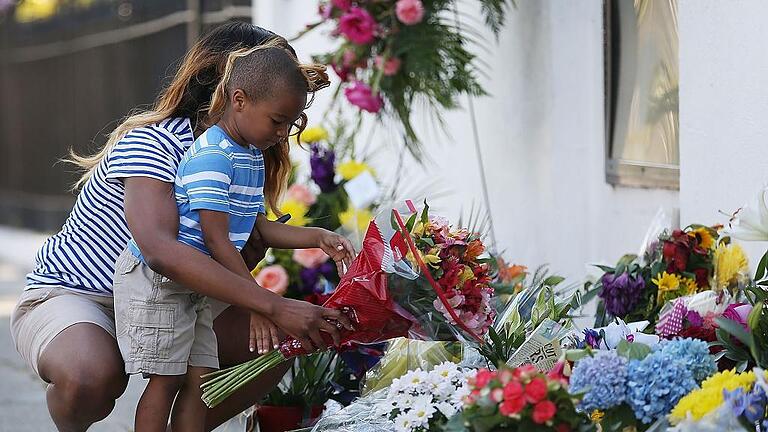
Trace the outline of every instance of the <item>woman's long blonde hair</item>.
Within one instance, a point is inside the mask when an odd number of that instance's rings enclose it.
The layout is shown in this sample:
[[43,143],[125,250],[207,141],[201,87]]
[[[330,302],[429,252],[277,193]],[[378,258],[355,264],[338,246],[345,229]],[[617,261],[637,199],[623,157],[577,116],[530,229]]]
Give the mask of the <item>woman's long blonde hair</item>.
[[198,131],[214,124],[209,119],[212,94],[219,83],[224,72],[230,53],[241,48],[257,46],[267,43],[282,47],[295,56],[294,52],[285,39],[269,31],[248,23],[232,22],[214,29],[194,45],[185,56],[179,69],[169,86],[159,95],[151,110],[135,112],[127,117],[109,134],[105,145],[96,153],[87,156],[79,155],[73,149],[66,160],[76,165],[84,171],[80,179],[74,184],[73,189],[79,189],[92,176],[99,164],[116,144],[121,139],[132,129],[143,127],[174,117],[188,117],[192,123],[192,129]]
[[[212,125],[219,121],[225,110],[229,94],[230,82],[235,65],[238,60],[249,56],[259,51],[270,49],[283,49],[295,63],[298,70],[304,78],[307,93],[312,95],[306,104],[305,109],[309,107],[313,101],[315,92],[331,85],[324,65],[318,64],[303,64],[299,62],[295,54],[286,48],[279,40],[273,39],[259,46],[235,51],[229,54],[222,77],[214,92],[208,112],[207,119]],[[279,200],[287,186],[292,167],[291,160],[289,156],[290,144],[287,137],[274,145],[262,152],[265,166],[265,196],[268,206],[275,214],[280,215],[279,206]],[[295,133],[300,143],[300,136],[307,124],[307,118],[306,113],[302,112],[295,127],[297,131]]]

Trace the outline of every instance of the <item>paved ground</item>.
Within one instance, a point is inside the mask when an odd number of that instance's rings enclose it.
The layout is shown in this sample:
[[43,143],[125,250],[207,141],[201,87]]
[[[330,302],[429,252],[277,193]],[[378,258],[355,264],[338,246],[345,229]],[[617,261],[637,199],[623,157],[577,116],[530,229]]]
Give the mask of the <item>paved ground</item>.
[[[0,226],[0,432],[25,432],[56,431],[48,413],[45,401],[45,384],[27,368],[13,347],[9,329],[10,313],[24,285],[24,275],[31,268],[36,250],[45,239],[45,235],[12,229]],[[144,383],[139,377],[133,377],[125,394],[118,400],[114,411],[104,420],[94,425],[90,430],[96,432],[123,432],[132,430],[134,411],[139,397],[143,389]],[[243,430],[238,421],[233,421],[219,428],[217,432],[234,432]]]

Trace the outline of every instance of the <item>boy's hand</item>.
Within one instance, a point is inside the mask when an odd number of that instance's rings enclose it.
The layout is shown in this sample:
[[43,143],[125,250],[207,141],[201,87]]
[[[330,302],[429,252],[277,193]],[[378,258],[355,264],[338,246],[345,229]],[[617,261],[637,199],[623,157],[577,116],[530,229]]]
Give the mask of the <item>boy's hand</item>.
[[251,312],[250,316],[249,343],[249,350],[253,353],[255,349],[260,354],[264,354],[279,347],[280,339],[277,327],[268,319],[257,313]]
[[340,235],[327,230],[323,230],[319,237],[318,247],[320,248],[336,262],[338,273],[341,277],[351,265],[355,257],[356,253],[350,241],[344,237]]

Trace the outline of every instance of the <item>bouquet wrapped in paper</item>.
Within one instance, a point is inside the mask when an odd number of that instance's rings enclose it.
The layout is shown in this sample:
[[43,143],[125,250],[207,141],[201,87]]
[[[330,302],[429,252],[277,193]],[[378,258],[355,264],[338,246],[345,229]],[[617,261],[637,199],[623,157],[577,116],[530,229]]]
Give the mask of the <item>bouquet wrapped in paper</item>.
[[[448,341],[453,340],[473,340],[482,344],[482,337],[493,322],[495,313],[490,301],[494,291],[490,285],[489,264],[479,257],[485,250],[479,236],[462,229],[452,229],[444,218],[429,217],[427,204],[420,213],[409,201],[404,216],[396,209],[381,213],[368,227],[360,253],[341,280],[337,288],[323,306],[344,311],[354,324],[355,330],[341,329],[342,349],[361,344],[371,344],[398,337],[420,340]],[[294,338],[287,338],[278,349],[246,363],[206,375],[207,380],[203,385],[203,399],[211,408],[265,371],[292,357],[308,354]]]

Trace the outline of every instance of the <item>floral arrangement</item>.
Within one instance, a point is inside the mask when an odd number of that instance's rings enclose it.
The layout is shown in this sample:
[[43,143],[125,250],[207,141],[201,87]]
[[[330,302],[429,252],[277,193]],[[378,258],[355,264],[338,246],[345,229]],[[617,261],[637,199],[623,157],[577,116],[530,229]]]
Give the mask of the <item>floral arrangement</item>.
[[376,407],[378,414],[386,417],[394,422],[396,432],[416,432],[438,430],[455,414],[461,410],[463,398],[470,392],[466,377],[468,373],[459,368],[456,364],[449,362],[444,362],[437,365],[429,372],[425,371],[420,368],[409,372],[399,378],[394,379],[386,394],[386,402]]
[[[469,394],[464,397],[464,408],[453,425],[463,425],[464,430],[479,431],[522,431],[533,430],[566,432],[577,429],[580,424],[586,423],[586,417],[578,414],[574,405],[578,398],[568,393],[568,379],[562,373],[562,368],[557,368],[547,374],[538,371],[532,365],[524,365],[513,369],[505,368],[495,371],[480,369],[469,380]],[[455,426],[454,431],[459,429]]]
[[[683,230],[675,230],[670,233],[664,232],[650,246],[642,259],[636,255],[624,255],[615,267],[597,266],[605,272],[594,287],[601,302],[597,325],[603,325],[614,316],[629,321],[649,320],[654,324],[661,309],[668,301],[709,290],[713,281],[715,290],[732,289],[742,281],[746,263],[742,249],[737,245],[731,245],[728,237],[716,242],[720,226],[709,227],[701,225],[691,225]],[[719,273],[715,271],[715,264],[719,264]]]
[[[469,25],[470,21],[461,22],[462,11],[457,10],[457,0],[406,0],[388,1],[350,0],[332,0],[319,2],[320,21],[306,26],[308,31],[325,24],[333,29],[330,35],[340,42],[338,48],[329,53],[317,56],[317,61],[331,65],[341,79],[341,87],[346,100],[360,110],[371,113],[378,113],[383,110],[401,122],[407,143],[414,156],[420,157],[417,134],[411,121],[414,104],[426,105],[437,118],[441,118],[439,110],[457,108],[459,95],[481,95],[485,93],[478,79],[478,65],[473,54],[468,48],[468,43],[474,40],[474,31]],[[496,35],[503,24],[507,7],[506,0],[477,0],[490,27]]]
[[570,380],[570,392],[575,395],[581,395],[582,399],[576,408],[581,412],[589,414],[593,421],[610,430],[619,430],[623,427],[647,425],[667,415],[686,394],[697,387],[699,383],[716,371],[715,362],[705,342],[693,339],[678,339],[670,341],[663,341],[651,349],[636,342],[625,342],[622,346],[631,348],[601,351],[576,361]]
[[[326,129],[319,126],[307,128],[301,136],[303,141],[309,144],[310,158],[309,178],[301,182],[293,175],[284,200],[280,204],[279,213],[291,216],[286,223],[290,225],[320,227],[333,231],[340,230],[351,233],[363,232],[376,208],[376,203],[369,200],[360,208],[354,208],[344,185],[366,172],[374,178],[375,171],[367,163],[351,158],[346,147],[337,144],[346,140],[343,125],[336,128],[333,138]],[[340,280],[334,263],[321,249],[304,249],[300,250],[270,250],[266,258],[253,272],[256,281],[262,286],[291,298],[301,299],[320,304],[329,296]],[[275,213],[270,211],[268,217],[276,219]],[[337,162],[337,156],[344,160]]]
[[[454,340],[461,338],[482,342],[482,338],[493,320],[495,312],[489,303],[494,290],[488,285],[490,278],[487,265],[479,258],[485,247],[475,236],[462,229],[454,230],[442,219],[430,217],[426,203],[420,215],[409,201],[410,216],[405,223],[397,209],[381,214],[368,228],[361,252],[340,281],[338,286],[324,305],[344,312],[354,324],[355,330],[341,329],[342,347],[376,343],[397,337],[409,337],[422,340]],[[251,361],[206,375],[207,380],[203,385],[203,400],[212,407],[261,374],[288,359],[308,354],[294,338],[288,338],[281,343],[279,348]]]
[[733,370],[727,370],[713,375],[703,382],[700,388],[693,390],[679,401],[669,415],[669,421],[674,427],[670,430],[681,431],[720,430],[737,430],[743,427],[747,430],[755,430],[758,423],[764,429],[766,408],[765,389],[765,375],[761,376],[753,371],[739,373]]

